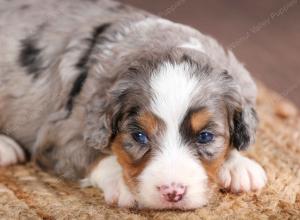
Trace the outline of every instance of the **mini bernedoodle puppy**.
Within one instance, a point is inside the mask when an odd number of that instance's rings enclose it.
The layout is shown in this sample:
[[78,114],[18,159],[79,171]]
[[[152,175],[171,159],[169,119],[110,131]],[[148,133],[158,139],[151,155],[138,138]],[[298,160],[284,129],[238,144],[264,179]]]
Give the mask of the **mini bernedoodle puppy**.
[[0,43],[1,47],[0,72],[0,165],[5,166],[25,161],[29,157],[44,170],[70,180],[79,180],[82,186],[95,186],[103,190],[106,202],[123,207],[162,209],[191,209],[201,207],[207,203],[211,192],[211,181],[218,182],[220,186],[233,192],[243,192],[261,189],[266,184],[266,176],[262,167],[254,161],[241,155],[239,151],[245,149],[254,142],[257,119],[255,110],[256,86],[248,72],[230,51],[226,51],[213,39],[190,27],[172,22],[117,2],[105,0],[86,1],[82,0],[36,0],[16,1],[5,1],[0,4]]

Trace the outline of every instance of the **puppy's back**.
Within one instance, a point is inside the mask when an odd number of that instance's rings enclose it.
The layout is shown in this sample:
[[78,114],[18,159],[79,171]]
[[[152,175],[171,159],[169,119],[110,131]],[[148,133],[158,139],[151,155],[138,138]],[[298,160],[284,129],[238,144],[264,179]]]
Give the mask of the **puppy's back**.
[[[0,4],[0,43],[1,47],[0,72],[0,131],[11,135],[24,145],[31,145],[34,143],[36,134],[41,125],[47,118],[50,113],[56,111],[57,106],[61,105],[68,93],[73,82],[76,78],[77,71],[73,71],[73,67],[88,45],[87,38],[90,37],[91,30],[96,26],[100,25],[108,20],[113,20],[118,9],[123,10],[119,3],[105,0],[97,1],[91,1],[69,0],[62,1],[56,0],[42,1],[36,0],[26,0],[24,1],[6,1]],[[61,77],[60,72],[67,72],[66,77]],[[68,78],[65,84],[62,82]]]

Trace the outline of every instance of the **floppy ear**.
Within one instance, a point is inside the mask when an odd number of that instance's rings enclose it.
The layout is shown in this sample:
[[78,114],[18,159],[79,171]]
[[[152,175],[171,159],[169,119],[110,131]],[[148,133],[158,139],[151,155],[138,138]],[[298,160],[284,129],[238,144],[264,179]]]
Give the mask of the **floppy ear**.
[[87,117],[84,136],[85,142],[87,146],[97,149],[104,153],[111,153],[110,144],[118,131],[119,125],[123,118],[126,110],[127,110],[124,106],[124,104],[128,95],[128,88],[131,84],[127,81],[119,80],[110,90],[106,96],[107,97],[94,97],[92,101],[87,108]]
[[238,150],[242,150],[246,149],[249,145],[254,143],[255,141],[255,137],[257,122],[258,121],[256,112],[253,107],[247,106],[245,106],[240,109],[237,109],[233,110],[231,117],[230,130],[230,144]]
[[85,125],[84,140],[87,146],[92,148],[97,149],[104,153],[110,153],[110,141],[113,134],[112,123],[113,114],[112,111],[112,100],[106,97],[105,99],[98,97],[94,97],[93,103],[92,101],[87,108],[87,116]]
[[[245,150],[247,147],[255,142],[255,137],[258,120],[257,114],[254,108],[255,104],[255,99],[256,93],[252,94],[245,94],[242,89],[238,80],[233,78],[226,70],[222,75],[226,78],[227,84],[227,92],[224,93],[228,116],[229,133],[230,137],[230,145],[238,150]],[[251,81],[251,86],[255,86]]]

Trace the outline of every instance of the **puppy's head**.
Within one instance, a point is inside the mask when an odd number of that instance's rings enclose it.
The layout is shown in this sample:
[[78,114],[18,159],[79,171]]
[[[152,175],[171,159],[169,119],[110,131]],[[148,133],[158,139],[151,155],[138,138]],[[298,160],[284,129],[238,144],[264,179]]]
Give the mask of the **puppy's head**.
[[167,52],[167,55],[160,55],[152,56],[151,60],[144,58],[131,65],[118,81],[112,90],[113,101],[111,103],[109,116],[111,128],[111,148],[123,169],[124,179],[129,188],[135,196],[140,206],[148,208],[172,208],[189,209],[199,207],[206,203],[209,195],[209,179],[214,178],[219,167],[222,163],[231,147],[242,149],[248,146],[252,140],[255,127],[255,112],[243,105],[243,101],[237,85],[227,72],[214,66],[210,61],[200,54],[196,55],[188,50],[178,49]]

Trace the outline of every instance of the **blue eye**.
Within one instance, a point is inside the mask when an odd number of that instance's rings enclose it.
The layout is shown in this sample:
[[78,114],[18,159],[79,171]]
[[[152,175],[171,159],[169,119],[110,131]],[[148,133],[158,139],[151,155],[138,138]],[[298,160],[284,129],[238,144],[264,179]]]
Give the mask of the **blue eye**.
[[136,133],[132,133],[132,136],[135,141],[141,144],[143,144],[143,145],[148,143],[148,139],[146,135],[147,134],[145,134],[142,132],[134,132]]
[[214,139],[214,134],[209,132],[201,132],[198,137],[197,139],[198,143],[202,144],[206,144],[210,142]]

